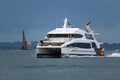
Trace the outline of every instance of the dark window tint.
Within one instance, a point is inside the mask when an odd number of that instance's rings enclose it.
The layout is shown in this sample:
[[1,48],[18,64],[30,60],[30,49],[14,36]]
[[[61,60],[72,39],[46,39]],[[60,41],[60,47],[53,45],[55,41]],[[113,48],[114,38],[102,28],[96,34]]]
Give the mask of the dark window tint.
[[96,44],[93,42],[92,41],[92,46],[93,48],[97,48]]
[[90,43],[73,43],[66,46],[68,47],[72,47],[85,48],[91,48]]
[[78,38],[82,38],[84,36],[80,34],[73,34],[72,37]]
[[93,40],[93,36],[90,34],[85,34],[86,38],[87,39],[89,39]]
[[48,34],[47,36],[48,38],[52,38],[56,37],[54,38],[63,37],[69,38],[68,37],[80,38],[84,36],[80,34]]
[[50,34],[46,35],[50,38],[53,37],[68,37],[70,35],[66,34]]

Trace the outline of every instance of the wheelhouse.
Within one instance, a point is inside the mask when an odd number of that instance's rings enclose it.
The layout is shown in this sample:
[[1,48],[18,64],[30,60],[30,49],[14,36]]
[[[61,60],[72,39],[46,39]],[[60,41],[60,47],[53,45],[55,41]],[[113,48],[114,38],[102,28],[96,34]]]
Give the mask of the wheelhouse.
[[86,40],[87,39],[94,40],[93,35],[91,34],[85,33]]

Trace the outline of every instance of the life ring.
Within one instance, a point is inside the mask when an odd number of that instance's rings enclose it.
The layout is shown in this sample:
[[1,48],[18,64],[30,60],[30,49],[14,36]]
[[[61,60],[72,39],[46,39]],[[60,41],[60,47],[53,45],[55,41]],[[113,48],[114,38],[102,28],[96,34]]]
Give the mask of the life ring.
[[101,47],[99,50],[98,48],[98,55],[100,56],[104,56],[104,52]]

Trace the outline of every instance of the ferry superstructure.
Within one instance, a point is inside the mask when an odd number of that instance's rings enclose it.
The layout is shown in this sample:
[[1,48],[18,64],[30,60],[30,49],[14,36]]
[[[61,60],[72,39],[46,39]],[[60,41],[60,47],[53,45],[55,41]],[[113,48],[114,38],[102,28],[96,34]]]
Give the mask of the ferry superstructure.
[[57,28],[47,33],[47,37],[44,38],[46,39],[39,41],[39,43],[37,45],[37,54],[36,54],[38,58],[41,57],[59,57],[72,55],[79,56],[103,56],[104,54],[102,48],[100,47],[100,43],[96,40],[94,31],[92,30],[91,30],[90,26],[90,22],[86,24],[86,28],[85,30],[78,28],[73,28],[70,24],[70,23],[67,19],[67,17],[64,21],[64,24],[62,28]]

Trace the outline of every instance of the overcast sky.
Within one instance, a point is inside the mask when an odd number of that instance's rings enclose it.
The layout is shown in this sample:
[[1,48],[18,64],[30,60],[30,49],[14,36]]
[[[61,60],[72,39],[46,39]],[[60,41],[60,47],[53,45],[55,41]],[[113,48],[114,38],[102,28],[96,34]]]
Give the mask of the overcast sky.
[[104,42],[115,43],[119,43],[120,41],[120,0],[0,0],[0,41],[4,42],[5,41],[9,42],[14,41],[21,41],[22,39],[22,31],[24,28],[26,36],[26,37],[28,41],[39,41],[39,40],[44,38],[44,37],[48,31],[52,30],[57,27],[62,27],[64,18],[66,18],[67,17],[71,23],[72,26],[77,27],[84,29],[85,25],[88,21],[91,21],[91,28],[95,31],[100,33],[100,39]]

